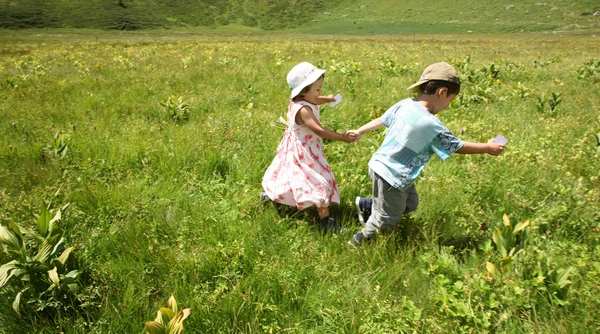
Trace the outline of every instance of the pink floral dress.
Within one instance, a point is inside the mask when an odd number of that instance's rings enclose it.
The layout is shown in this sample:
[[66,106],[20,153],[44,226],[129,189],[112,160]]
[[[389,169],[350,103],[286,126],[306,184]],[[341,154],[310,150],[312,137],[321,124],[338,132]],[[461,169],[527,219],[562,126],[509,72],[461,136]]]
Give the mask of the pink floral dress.
[[324,155],[322,143],[322,139],[304,125],[298,125],[295,121],[297,112],[305,105],[311,108],[317,120],[320,120],[319,106],[303,101],[290,103],[287,115],[287,122],[281,118],[281,122],[288,126],[277,149],[277,154],[265,173],[262,183],[264,189],[269,198],[275,202],[293,206],[301,210],[314,205],[318,207],[327,207],[331,203],[340,204],[338,187],[335,177]]

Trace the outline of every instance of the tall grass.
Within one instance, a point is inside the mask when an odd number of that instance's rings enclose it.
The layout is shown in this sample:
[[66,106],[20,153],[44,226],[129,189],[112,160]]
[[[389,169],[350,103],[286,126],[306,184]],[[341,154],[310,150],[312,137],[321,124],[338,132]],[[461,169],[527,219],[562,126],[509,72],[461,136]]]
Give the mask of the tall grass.
[[[103,302],[96,311],[50,319],[28,314],[20,320],[11,311],[11,290],[2,290],[0,332],[138,333],[172,293],[180,306],[193,308],[185,324],[189,332],[585,332],[598,330],[598,262],[599,180],[595,136],[600,126],[597,77],[578,78],[577,71],[600,51],[594,38],[446,37],[307,39],[267,37],[209,39],[189,36],[165,41],[137,34],[106,42],[4,42],[1,46],[0,130],[0,206],[3,218],[28,224],[40,201],[51,199],[58,205],[71,204],[63,218],[70,227],[68,242],[84,244],[84,261],[102,289]],[[415,81],[426,64],[446,60],[460,69],[466,85],[455,105],[438,116],[463,140],[484,141],[500,133],[510,140],[505,153],[496,159],[488,156],[455,156],[444,162],[433,159],[418,184],[421,206],[396,233],[355,250],[345,243],[359,228],[352,205],[354,197],[371,193],[366,164],[383,137],[382,133],[367,134],[356,146],[330,141],[324,149],[340,184],[342,203],[331,210],[345,228],[341,234],[322,237],[313,222],[316,216],[310,212],[298,212],[259,202],[260,182],[284,130],[277,120],[286,110],[288,89],[284,80],[288,70],[299,61],[309,61],[327,69],[324,92],[341,93],[345,100],[334,108],[322,108],[323,125],[339,131],[355,128],[380,115],[389,106],[407,96],[405,88]],[[547,262],[555,269],[574,267],[568,296],[561,300],[532,275],[495,282],[484,267],[496,255],[485,247],[505,213],[515,222],[531,220],[525,255],[519,264],[530,271]],[[190,110],[189,119],[174,119],[160,103],[168,96],[181,97]],[[555,113],[536,109],[536,97],[558,93],[564,98]],[[52,154],[54,135],[60,131],[67,137],[68,151],[62,158]],[[526,98],[519,83],[529,89]],[[492,63],[500,72],[489,71]]]

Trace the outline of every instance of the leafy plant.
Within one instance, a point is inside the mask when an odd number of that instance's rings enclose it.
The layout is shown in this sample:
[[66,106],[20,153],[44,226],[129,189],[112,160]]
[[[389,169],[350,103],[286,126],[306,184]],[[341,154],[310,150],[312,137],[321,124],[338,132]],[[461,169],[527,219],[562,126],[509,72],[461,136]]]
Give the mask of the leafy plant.
[[[545,113],[551,116],[555,116],[557,112],[557,108],[563,100],[562,99],[562,95],[559,93],[552,92],[550,97],[547,97],[543,94],[537,97],[536,105],[536,109],[541,113]],[[546,106],[549,106],[549,111],[546,111]]]
[[164,108],[165,112],[169,115],[171,119],[177,122],[181,122],[189,120],[190,113],[188,104],[183,100],[183,96],[176,97],[174,96],[168,96],[163,99],[160,103]]
[[560,93],[551,92],[551,96],[548,100],[548,104],[550,108],[551,114],[554,114],[556,111],[556,109],[561,102],[562,102],[562,98]]
[[66,303],[80,290],[79,277],[81,271],[77,269],[72,269],[72,263],[68,263],[70,256],[78,247],[64,247],[64,231],[59,225],[63,211],[69,205],[65,206],[57,211],[53,218],[48,207],[43,207],[36,221],[37,233],[26,229],[11,221],[5,226],[0,224],[0,242],[5,246],[5,250],[12,259],[0,267],[0,288],[5,287],[8,282],[18,280],[21,287],[13,302],[13,308],[17,314],[21,315],[21,300],[25,298],[29,304],[37,304],[35,311],[43,310],[46,306],[63,307],[69,307]]
[[180,310],[173,295],[168,300],[168,307],[161,307],[157,312],[155,320],[144,323],[146,333],[151,334],[179,334],[184,332],[183,322],[189,315],[191,311],[191,308]]
[[517,249],[520,247],[525,236],[525,230],[530,223],[529,220],[516,224],[513,228],[508,217],[505,213],[503,219],[503,224],[502,228],[496,227],[493,236],[493,241],[500,256],[500,258],[496,264],[489,262],[485,263],[488,271],[496,281],[501,282],[502,280],[502,274],[510,270],[514,258],[521,253],[522,249]]
[[536,108],[538,112],[543,113],[548,102],[548,99],[544,96],[546,95],[542,93],[542,95],[538,96],[536,100]]
[[577,70],[577,75],[578,79],[592,79],[596,82],[600,80],[599,73],[600,75],[600,59],[592,59],[584,62],[582,67]]
[[527,87],[523,84],[520,82],[517,83],[517,87],[514,91],[514,95],[518,96],[522,99],[523,99],[529,96],[531,92],[531,89]]
[[67,140],[64,133],[62,131],[58,131],[55,135],[54,140],[53,150],[54,156],[60,159],[62,159],[66,154],[68,150]]
[[382,74],[397,75],[408,72],[409,68],[405,65],[400,65],[397,60],[397,58],[392,58],[386,55],[381,55],[376,59],[376,64],[377,70],[381,72]]

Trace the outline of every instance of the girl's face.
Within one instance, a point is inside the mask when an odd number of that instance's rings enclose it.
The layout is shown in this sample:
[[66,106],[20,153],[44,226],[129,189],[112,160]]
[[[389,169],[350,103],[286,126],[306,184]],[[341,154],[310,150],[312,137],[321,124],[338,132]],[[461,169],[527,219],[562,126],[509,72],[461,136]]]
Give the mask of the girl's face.
[[305,94],[303,98],[304,100],[313,104],[317,104],[317,98],[321,95],[321,91],[324,80],[324,78],[321,78],[311,84],[308,90]]

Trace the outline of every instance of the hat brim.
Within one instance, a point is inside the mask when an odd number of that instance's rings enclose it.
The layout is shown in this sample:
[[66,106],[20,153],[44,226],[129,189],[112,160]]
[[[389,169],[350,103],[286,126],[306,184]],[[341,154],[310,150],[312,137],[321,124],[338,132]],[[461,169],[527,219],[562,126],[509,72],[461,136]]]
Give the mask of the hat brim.
[[325,70],[319,69],[317,69],[309,75],[305,81],[300,84],[300,85],[293,89],[290,95],[290,98],[293,98],[297,96],[302,90],[303,89],[316,81],[325,73]]
[[419,93],[420,91],[419,87],[423,84],[431,80],[419,80],[419,81],[415,83],[406,89],[411,93]]

